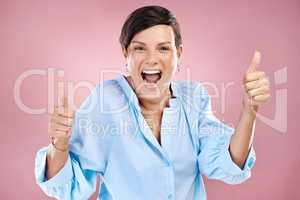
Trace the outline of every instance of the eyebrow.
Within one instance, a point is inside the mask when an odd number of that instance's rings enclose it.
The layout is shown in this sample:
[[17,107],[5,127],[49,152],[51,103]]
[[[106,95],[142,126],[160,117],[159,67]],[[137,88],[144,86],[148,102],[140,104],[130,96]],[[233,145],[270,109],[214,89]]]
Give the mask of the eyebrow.
[[[146,43],[134,40],[130,42],[134,43],[138,43],[146,46]],[[167,41],[165,42],[161,42],[157,45],[170,44],[172,43],[168,41]]]

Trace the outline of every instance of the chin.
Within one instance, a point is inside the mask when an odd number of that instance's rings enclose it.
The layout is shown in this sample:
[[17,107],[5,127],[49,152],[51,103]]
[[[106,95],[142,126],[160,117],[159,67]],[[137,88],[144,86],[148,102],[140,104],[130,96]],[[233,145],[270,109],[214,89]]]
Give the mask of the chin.
[[149,87],[151,88],[144,86],[140,88],[142,89],[138,92],[138,97],[146,100],[147,99],[152,100],[150,99],[154,100],[157,99],[161,99],[162,94],[161,91],[158,86],[154,87]]
[[150,85],[144,85],[142,86],[140,92],[139,90],[138,98],[142,100],[150,101],[154,103],[158,103],[159,102],[166,97],[168,97],[168,93],[166,92],[164,92],[164,87],[161,85],[160,85],[156,84],[158,85],[154,85],[148,86]]

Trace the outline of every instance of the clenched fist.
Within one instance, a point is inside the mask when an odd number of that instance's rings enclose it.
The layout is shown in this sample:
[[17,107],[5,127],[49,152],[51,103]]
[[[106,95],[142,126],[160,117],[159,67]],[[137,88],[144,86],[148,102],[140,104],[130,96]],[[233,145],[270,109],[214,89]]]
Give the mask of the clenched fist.
[[66,151],[68,150],[70,135],[71,137],[72,128],[74,117],[74,113],[75,113],[70,106],[69,106],[67,97],[61,96],[59,98],[58,105],[55,106],[54,111],[50,116],[50,119],[48,132],[52,143],[55,148],[61,151]]
[[257,111],[258,107],[259,106],[266,102],[270,97],[269,85],[269,81],[267,77],[263,71],[258,71],[257,68],[261,60],[261,56],[260,52],[256,51],[253,57],[250,65],[244,77],[244,86],[245,90],[244,101],[244,105],[246,108],[250,108],[254,110],[255,111]]

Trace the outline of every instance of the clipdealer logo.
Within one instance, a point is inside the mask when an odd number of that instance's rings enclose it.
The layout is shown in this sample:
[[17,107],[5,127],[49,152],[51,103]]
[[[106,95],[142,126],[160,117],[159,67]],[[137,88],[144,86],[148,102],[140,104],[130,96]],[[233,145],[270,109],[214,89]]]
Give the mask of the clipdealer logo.
[[[62,79],[64,76],[64,71],[59,69],[55,70],[55,68],[48,68],[43,70],[39,69],[32,69],[25,71],[21,74],[18,77],[15,81],[14,90],[14,99],[17,106],[20,110],[26,113],[31,114],[43,114],[52,112],[55,104],[55,93],[56,89],[62,87],[62,88],[67,87],[67,92],[66,96],[68,96],[69,102],[72,107],[76,109],[74,101],[74,97],[76,92],[79,88],[87,88],[91,92],[96,85],[88,81],[80,81],[76,83],[69,81],[66,83],[55,79]],[[288,119],[287,112],[288,108],[287,99],[287,87],[284,87],[288,80],[287,75],[287,67],[284,67],[274,72],[274,85],[279,88],[275,90],[275,101],[274,116],[271,118],[260,113],[257,113],[257,117],[260,121],[279,132],[283,133],[287,132]],[[47,106],[40,108],[33,108],[23,102],[21,98],[21,86],[25,80],[29,80],[31,76],[42,76],[47,79],[48,87],[48,97]],[[225,112],[226,98],[226,92],[230,86],[234,86],[234,82],[230,82],[222,85],[221,91],[214,83],[204,82],[205,87],[209,87],[214,90],[214,94],[211,98],[217,98],[221,100],[221,108],[223,114]],[[121,74],[121,71],[113,70],[102,70],[100,74],[100,81],[105,80],[105,76],[109,74]],[[186,79],[187,81],[191,80],[191,71],[189,67],[186,67]],[[120,112],[127,108],[121,106],[112,112]],[[95,106],[95,102],[92,102],[92,106]],[[94,108],[90,105],[89,110]],[[106,109],[102,107],[103,111]]]

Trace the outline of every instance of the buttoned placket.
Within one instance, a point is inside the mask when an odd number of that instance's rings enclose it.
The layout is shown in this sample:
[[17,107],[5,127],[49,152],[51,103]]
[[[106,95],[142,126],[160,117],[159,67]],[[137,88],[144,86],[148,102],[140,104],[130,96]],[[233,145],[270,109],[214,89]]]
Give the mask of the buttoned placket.
[[164,109],[161,125],[161,143],[163,148],[166,152],[169,157],[167,165],[165,167],[166,173],[165,171],[166,177],[166,197],[168,200],[175,199],[175,181],[174,166],[171,159],[172,147],[172,142],[177,136],[178,138],[179,117],[180,113],[180,106],[178,102],[178,98],[171,98],[170,101],[170,107]]
[[[125,92],[129,101],[129,103],[137,119],[136,119],[141,132],[144,137],[152,146],[152,147],[156,149],[160,154],[159,156],[163,159],[166,164],[164,168],[166,177],[165,181],[166,181],[165,187],[166,195],[166,199],[175,199],[175,176],[172,162],[169,155],[167,150],[170,143],[170,139],[169,137],[173,134],[177,134],[178,129],[174,128],[175,132],[172,133],[167,130],[162,129],[160,134],[161,138],[161,145],[159,144],[152,131],[141,112],[141,109],[139,105],[137,97],[127,81],[124,76],[123,77],[119,77],[119,81],[121,81],[121,86]],[[164,108],[162,118],[161,127],[165,127],[169,124],[174,124],[178,125],[179,114],[178,112],[180,107],[179,103],[179,99],[177,93],[177,89],[174,82],[172,82],[170,87],[175,98],[170,98],[169,103],[170,107]]]

